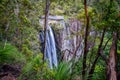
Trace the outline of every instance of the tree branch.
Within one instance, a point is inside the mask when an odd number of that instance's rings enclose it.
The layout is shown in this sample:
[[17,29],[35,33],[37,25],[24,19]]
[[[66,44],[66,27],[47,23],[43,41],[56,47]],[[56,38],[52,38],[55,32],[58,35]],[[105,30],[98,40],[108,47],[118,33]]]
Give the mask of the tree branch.
[[91,68],[89,72],[88,80],[91,80],[93,74],[95,69],[96,64],[101,52],[102,46],[103,41],[106,30],[104,27],[102,35],[100,42],[101,41],[99,45],[96,57]]

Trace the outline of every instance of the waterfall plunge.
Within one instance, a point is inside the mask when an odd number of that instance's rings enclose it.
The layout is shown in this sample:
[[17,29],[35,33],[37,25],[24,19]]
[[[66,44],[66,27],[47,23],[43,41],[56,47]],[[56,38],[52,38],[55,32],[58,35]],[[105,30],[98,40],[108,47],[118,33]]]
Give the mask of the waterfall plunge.
[[[58,63],[56,50],[55,41],[54,35],[51,27],[49,26],[48,25],[48,30],[46,32],[46,53],[44,53],[45,60],[47,60],[49,64],[49,66],[52,70],[53,66],[57,67]],[[40,32],[40,39],[41,43],[44,43],[44,32],[42,32],[44,31]],[[42,46],[42,50],[43,52],[43,48]],[[44,46],[44,44],[41,45]]]

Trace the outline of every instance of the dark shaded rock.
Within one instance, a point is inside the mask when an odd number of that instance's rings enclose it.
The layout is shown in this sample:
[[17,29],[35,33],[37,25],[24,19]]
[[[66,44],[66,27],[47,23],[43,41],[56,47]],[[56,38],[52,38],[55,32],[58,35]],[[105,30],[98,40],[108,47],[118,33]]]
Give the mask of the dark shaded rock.
[[13,77],[18,77],[19,76],[21,71],[20,67],[6,64],[2,66],[0,70],[0,77],[8,76],[9,74],[15,76]]
[[6,75],[1,78],[0,80],[16,80],[16,79],[13,75],[9,73],[9,74]]

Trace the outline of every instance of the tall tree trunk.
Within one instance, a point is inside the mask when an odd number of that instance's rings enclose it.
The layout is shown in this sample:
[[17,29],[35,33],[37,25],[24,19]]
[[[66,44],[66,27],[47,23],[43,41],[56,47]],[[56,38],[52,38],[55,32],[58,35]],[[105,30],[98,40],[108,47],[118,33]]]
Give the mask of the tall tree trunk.
[[117,71],[116,73],[117,69],[117,33],[115,32],[113,32],[113,39],[112,44],[110,50],[109,58],[107,68],[107,80],[117,80]]
[[102,50],[102,45],[105,33],[106,29],[104,28],[101,38],[101,40],[99,41],[101,41],[98,47],[97,54],[95,59],[89,72],[89,75],[88,80],[91,80],[92,76],[94,72],[97,61],[100,56],[101,48]]
[[49,10],[50,4],[50,0],[46,0],[46,4],[45,15],[44,28],[44,48],[43,61],[44,61],[45,56],[44,56],[46,52],[46,45],[47,45],[46,41],[47,37],[46,35],[48,34],[46,34],[48,27],[48,22]]
[[[117,32],[113,32],[113,40],[112,40],[112,45],[111,44],[110,53],[109,53],[109,60],[108,60],[108,64],[107,64],[107,80],[117,80]],[[113,1],[115,1],[115,0],[110,0],[110,6],[112,6]],[[111,7],[111,8],[113,8]]]
[[87,45],[88,39],[88,35],[89,31],[88,33],[89,25],[89,18],[87,8],[87,2],[88,1],[84,0],[84,7],[86,20],[86,28],[85,35],[84,44],[84,48],[83,61],[83,66],[82,75],[82,79],[85,80],[86,70],[86,66],[87,68],[86,64],[87,52],[88,54]]

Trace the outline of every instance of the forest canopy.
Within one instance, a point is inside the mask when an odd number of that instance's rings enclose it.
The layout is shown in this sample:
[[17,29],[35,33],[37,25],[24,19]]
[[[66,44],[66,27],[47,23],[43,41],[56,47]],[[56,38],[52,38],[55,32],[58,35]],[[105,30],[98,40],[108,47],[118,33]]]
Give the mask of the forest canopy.
[[120,78],[120,20],[120,0],[0,0],[0,80],[97,80],[119,80]]

